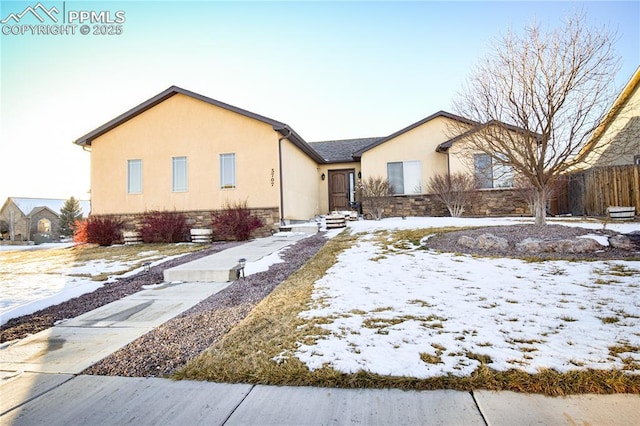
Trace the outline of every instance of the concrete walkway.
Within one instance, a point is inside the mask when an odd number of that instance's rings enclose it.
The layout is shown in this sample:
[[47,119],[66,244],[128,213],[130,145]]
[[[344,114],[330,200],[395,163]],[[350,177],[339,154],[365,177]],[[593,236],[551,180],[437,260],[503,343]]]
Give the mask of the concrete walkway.
[[164,280],[168,282],[180,281],[189,282],[226,282],[235,279],[235,269],[240,258],[244,258],[248,262],[254,262],[268,255],[292,244],[310,235],[302,233],[284,233],[264,238],[260,238],[206,257],[168,269],[164,271]]
[[[79,375],[83,370],[155,327],[226,287],[229,283],[189,283],[162,285],[127,297],[19,341],[0,345],[0,425],[118,425],[134,423],[138,425],[302,425],[351,424],[404,425],[433,424],[456,425],[520,425],[547,424],[640,425],[640,395],[585,395],[561,398],[503,392],[416,391],[263,386],[170,380],[157,378],[129,378]],[[263,240],[254,246],[256,251],[242,250],[243,257],[253,260],[282,248],[281,242]],[[238,253],[222,253],[211,256],[237,260]],[[289,245],[298,240],[289,238]]]

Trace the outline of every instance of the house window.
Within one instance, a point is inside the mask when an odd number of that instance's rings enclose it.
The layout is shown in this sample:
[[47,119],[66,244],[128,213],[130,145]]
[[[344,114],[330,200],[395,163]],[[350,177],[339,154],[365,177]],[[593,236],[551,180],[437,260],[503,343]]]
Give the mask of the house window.
[[640,165],[640,155],[635,155],[634,158],[634,164],[636,165]]
[[230,153],[226,154],[220,154],[220,189],[232,189],[236,188],[236,180],[235,157],[235,153]]
[[514,176],[512,167],[504,162],[497,160],[486,154],[476,154],[474,157],[474,175],[477,188],[483,189],[490,188],[509,188],[513,187],[513,180]]
[[127,160],[127,193],[132,194],[138,194],[142,193],[142,160],[139,159],[135,160]]
[[387,163],[387,178],[392,188],[392,194],[417,194],[421,193],[421,165],[420,161],[406,161],[404,162],[393,162]]
[[186,192],[188,187],[187,180],[187,157],[181,156],[183,157],[172,157],[172,173],[173,177],[172,182],[172,192]]

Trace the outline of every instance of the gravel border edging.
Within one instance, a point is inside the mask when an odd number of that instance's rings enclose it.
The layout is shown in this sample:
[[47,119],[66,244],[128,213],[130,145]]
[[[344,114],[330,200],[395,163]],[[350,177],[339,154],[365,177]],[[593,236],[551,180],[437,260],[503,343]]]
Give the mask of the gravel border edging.
[[195,260],[241,244],[241,242],[215,242],[211,247],[175,258],[152,267],[149,273],[142,272],[127,278],[118,279],[113,282],[105,284],[97,290],[82,295],[56,305],[50,306],[30,314],[10,319],[0,327],[0,343],[23,338],[54,326],[57,322],[75,317],[142,290],[142,286],[156,284],[163,282],[163,270]]
[[285,250],[282,255],[283,262],[272,265],[269,270],[235,281],[222,291],[213,295],[176,317],[163,324],[85,370],[82,374],[134,377],[163,377],[168,376],[216,342],[232,328],[243,320],[259,302],[315,255],[327,241],[323,234],[316,234],[299,241]]

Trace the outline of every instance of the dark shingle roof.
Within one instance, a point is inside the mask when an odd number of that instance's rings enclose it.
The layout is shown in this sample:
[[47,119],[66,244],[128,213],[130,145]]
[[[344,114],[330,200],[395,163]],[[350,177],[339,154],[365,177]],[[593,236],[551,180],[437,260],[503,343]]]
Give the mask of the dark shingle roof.
[[310,142],[309,145],[324,158],[325,161],[329,163],[348,162],[356,161],[353,156],[354,153],[370,145],[375,143],[383,137],[371,137],[369,138],[364,138],[326,141],[314,142]]

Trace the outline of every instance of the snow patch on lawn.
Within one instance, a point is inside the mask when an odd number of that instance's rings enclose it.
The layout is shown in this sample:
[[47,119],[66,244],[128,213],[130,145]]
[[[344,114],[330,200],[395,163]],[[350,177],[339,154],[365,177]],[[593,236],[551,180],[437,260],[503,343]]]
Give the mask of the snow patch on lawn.
[[[96,290],[106,284],[121,278],[132,276],[143,271],[144,266],[134,267],[143,262],[149,261],[151,267],[187,254],[162,257],[158,251],[139,252],[137,258],[126,261],[117,261],[93,260],[81,265],[74,263],[64,267],[56,265],[51,265],[47,262],[27,263],[19,265],[15,265],[4,262],[0,259],[0,295],[0,325],[4,324],[9,320],[23,315],[27,315],[50,306],[64,302],[71,299]],[[103,281],[95,281],[91,278],[103,274],[115,274],[109,276]]]
[[[314,286],[312,307],[299,315],[309,322],[328,331],[328,335],[317,336],[314,344],[299,343],[295,356],[313,370],[327,365],[341,372],[352,373],[362,370],[377,374],[426,378],[446,375],[469,376],[483,361],[494,370],[520,369],[532,374],[547,368],[562,372],[578,369],[622,369],[639,374],[640,355],[637,350],[622,353],[610,352],[611,347],[640,348],[640,261],[571,262],[565,261],[526,262],[518,259],[501,259],[437,253],[416,247],[390,253],[388,246],[383,247],[370,235],[362,235],[353,246],[339,255],[338,261]],[[409,218],[378,221],[352,222],[349,226],[353,232],[368,232],[379,229],[406,229],[439,226],[518,223],[518,220],[429,218]],[[588,227],[584,222],[572,222],[577,226]]]

